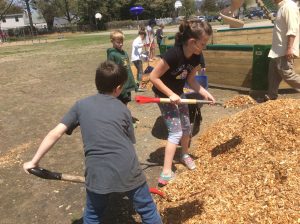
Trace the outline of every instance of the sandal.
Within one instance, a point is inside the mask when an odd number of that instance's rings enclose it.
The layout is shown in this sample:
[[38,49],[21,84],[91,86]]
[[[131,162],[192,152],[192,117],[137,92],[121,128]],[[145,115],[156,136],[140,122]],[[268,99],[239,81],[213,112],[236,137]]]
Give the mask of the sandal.
[[163,175],[165,174],[161,173],[158,179],[158,187],[162,187],[167,185],[169,183],[174,180],[175,176],[175,173],[173,172],[172,171],[170,175]]

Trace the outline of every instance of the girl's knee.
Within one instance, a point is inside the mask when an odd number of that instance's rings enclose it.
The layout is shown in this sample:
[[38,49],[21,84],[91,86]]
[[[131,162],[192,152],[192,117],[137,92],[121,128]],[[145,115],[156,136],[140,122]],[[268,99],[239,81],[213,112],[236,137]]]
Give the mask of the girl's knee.
[[177,145],[179,144],[181,139],[183,135],[183,132],[181,131],[178,132],[170,133],[169,132],[168,141],[174,144],[178,144]]

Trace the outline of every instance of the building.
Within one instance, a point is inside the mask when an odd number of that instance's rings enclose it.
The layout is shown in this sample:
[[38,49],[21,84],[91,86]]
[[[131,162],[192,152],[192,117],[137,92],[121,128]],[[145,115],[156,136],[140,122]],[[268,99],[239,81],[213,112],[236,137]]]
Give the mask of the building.
[[[21,28],[25,27],[30,26],[29,19],[27,13],[23,13],[19,14],[15,14],[5,15],[1,21],[0,19],[0,26],[1,30],[5,30],[12,29]],[[33,24],[35,28],[39,29],[47,27],[47,23],[46,22],[42,16],[36,12],[33,12],[32,15]]]
[[20,28],[25,26],[25,23],[23,14],[9,14],[11,15],[7,15],[1,20],[0,21],[0,26],[2,30],[7,30],[13,28]]

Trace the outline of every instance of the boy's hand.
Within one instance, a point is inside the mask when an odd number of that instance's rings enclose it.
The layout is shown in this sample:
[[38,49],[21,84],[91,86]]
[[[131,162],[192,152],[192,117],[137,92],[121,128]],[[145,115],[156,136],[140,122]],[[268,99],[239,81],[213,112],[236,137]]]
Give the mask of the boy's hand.
[[38,164],[35,164],[31,161],[27,162],[26,161],[23,165],[23,168],[26,173],[29,174],[28,170],[32,168],[38,167]]

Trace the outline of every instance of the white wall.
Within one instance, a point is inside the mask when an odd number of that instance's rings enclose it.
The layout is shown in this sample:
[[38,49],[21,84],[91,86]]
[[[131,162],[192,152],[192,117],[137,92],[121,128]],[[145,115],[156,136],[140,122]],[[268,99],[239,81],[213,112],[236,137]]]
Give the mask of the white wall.
[[[2,30],[6,30],[11,28],[15,28],[24,27],[25,25],[25,24],[24,20],[23,15],[16,15],[14,16],[6,16],[5,18],[6,22],[2,22],[4,21],[0,20],[0,25]],[[15,18],[15,17],[18,17],[18,23]]]

